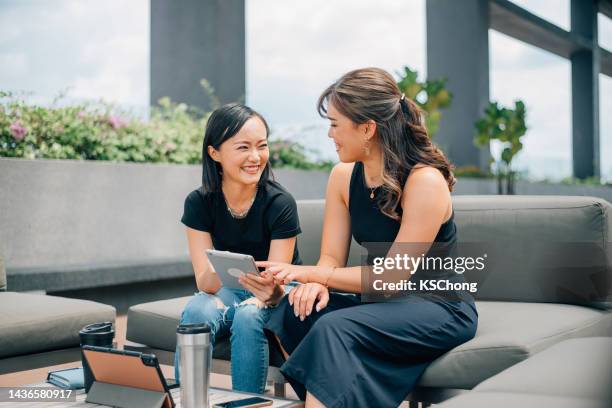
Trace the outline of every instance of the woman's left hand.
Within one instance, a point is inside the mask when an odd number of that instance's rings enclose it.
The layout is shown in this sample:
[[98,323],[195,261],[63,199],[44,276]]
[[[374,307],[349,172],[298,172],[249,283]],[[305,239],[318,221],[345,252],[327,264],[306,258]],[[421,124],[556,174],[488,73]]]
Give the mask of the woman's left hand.
[[265,271],[258,275],[251,273],[242,276],[238,278],[239,283],[247,290],[251,292],[258,299],[266,305],[276,305],[284,295],[284,288],[276,283],[272,275]]
[[260,261],[255,264],[259,267],[265,267],[267,272],[271,273],[275,281],[277,282],[286,284],[295,281],[302,283],[308,283],[308,273],[309,269],[312,269],[312,266],[295,265],[287,263],[268,261]]

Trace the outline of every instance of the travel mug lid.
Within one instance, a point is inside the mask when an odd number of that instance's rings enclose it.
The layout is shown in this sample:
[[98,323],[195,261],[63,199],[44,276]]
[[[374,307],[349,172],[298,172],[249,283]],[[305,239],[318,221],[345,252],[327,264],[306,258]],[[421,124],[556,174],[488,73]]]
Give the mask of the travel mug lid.
[[82,328],[79,333],[82,334],[105,333],[112,331],[112,322],[99,322],[101,323],[96,323],[88,325]]
[[177,328],[177,333],[180,334],[195,334],[210,333],[210,326],[206,324],[180,324]]
[[80,341],[81,345],[86,345],[106,347],[111,347],[115,333],[112,327],[112,322],[102,322],[88,325],[82,328],[79,332]]

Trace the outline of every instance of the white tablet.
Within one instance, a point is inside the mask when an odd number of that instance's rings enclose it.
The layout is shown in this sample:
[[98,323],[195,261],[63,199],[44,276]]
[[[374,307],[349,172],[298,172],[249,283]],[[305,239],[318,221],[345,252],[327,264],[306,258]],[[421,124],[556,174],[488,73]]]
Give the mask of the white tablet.
[[208,249],[206,251],[208,258],[215,270],[222,283],[226,287],[236,289],[245,289],[238,281],[238,277],[248,273],[260,274],[257,267],[256,267],[254,258],[250,255]]

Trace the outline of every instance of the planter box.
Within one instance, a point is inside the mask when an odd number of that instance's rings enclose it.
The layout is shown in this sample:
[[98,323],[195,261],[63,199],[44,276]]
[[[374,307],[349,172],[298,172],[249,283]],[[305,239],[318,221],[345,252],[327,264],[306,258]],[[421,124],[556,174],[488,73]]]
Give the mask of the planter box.
[[[13,290],[47,289],[60,290],[142,281],[148,279],[174,278],[192,275],[185,236],[184,227],[180,222],[184,199],[188,193],[201,184],[201,166],[156,164],[118,163],[95,161],[0,159],[0,257],[4,257],[8,271],[9,288]],[[287,169],[274,170],[277,179],[298,199],[323,198],[328,175],[324,172],[309,172]],[[162,271],[153,268],[157,263],[169,266]]]

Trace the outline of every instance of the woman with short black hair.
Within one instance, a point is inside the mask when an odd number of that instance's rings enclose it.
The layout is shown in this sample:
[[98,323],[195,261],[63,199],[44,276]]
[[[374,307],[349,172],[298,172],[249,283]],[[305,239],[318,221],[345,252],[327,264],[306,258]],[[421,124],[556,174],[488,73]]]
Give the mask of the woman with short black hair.
[[[181,324],[206,323],[210,325],[213,342],[222,337],[230,336],[232,363],[232,385],[235,390],[263,393],[265,389],[269,355],[268,342],[263,330],[269,314],[268,306],[277,305],[285,294],[285,287],[276,283],[270,274],[249,274],[239,279],[245,290],[239,290],[223,287],[206,255],[207,248],[252,255],[256,261],[266,260],[301,264],[295,237],[301,232],[295,200],[281,185],[273,180],[269,159],[268,137],[269,131],[267,123],[261,115],[250,108],[240,104],[228,104],[214,111],[207,122],[202,151],[203,165],[202,186],[189,194],[185,201],[182,222],[186,227],[189,250],[199,291],[188,303],[181,317]],[[179,354],[177,349],[175,361],[175,378],[179,379]]]

